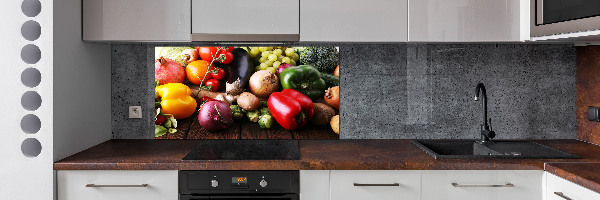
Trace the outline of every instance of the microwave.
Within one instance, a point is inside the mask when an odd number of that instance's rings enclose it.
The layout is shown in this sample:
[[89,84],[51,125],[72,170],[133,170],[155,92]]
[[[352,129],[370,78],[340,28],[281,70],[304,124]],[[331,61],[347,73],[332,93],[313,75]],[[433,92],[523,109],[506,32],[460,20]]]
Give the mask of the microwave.
[[531,33],[532,39],[537,38],[541,40],[546,39],[556,39],[594,35],[600,35],[600,0],[531,0]]

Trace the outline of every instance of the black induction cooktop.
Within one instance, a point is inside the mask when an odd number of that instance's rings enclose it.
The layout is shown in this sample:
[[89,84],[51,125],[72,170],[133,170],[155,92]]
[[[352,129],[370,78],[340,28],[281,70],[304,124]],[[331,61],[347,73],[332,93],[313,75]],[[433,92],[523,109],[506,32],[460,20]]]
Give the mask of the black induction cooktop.
[[300,160],[299,148],[298,140],[205,140],[185,156],[182,160]]

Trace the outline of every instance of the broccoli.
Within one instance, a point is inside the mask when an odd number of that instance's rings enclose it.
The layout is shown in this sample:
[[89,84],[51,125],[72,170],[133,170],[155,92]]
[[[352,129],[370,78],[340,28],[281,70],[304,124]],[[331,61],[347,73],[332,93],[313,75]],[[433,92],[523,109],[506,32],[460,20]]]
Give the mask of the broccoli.
[[264,107],[260,109],[259,110],[261,116],[264,115],[271,115],[270,111],[269,111],[268,107]]
[[260,114],[261,113],[257,110],[253,111],[248,111],[246,116],[247,116],[248,119],[253,122],[258,122],[259,120]]
[[270,115],[269,114],[265,114],[260,117],[258,123],[260,128],[265,129],[269,129],[273,127],[275,123],[275,122],[274,118]]
[[231,105],[230,108],[232,111],[232,115],[234,119],[238,120],[243,118],[244,116],[243,109],[237,105]]
[[300,59],[299,61],[303,64],[307,65],[311,65],[318,69],[320,72],[327,73],[332,73],[339,64],[339,53],[335,47],[308,47],[302,51],[300,55]]

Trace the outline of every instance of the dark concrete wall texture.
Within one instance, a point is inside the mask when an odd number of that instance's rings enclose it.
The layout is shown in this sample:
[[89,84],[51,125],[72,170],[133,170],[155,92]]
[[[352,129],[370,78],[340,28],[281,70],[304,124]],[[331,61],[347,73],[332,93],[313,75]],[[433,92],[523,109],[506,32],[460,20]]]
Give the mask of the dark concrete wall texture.
[[[475,87],[480,81],[486,85],[488,100],[488,117],[492,119],[492,125],[498,139],[576,139],[576,72],[575,49],[572,45],[554,44],[405,44],[339,44],[340,50],[340,113],[341,139],[479,139],[482,109],[481,101],[474,101]],[[112,130],[114,139],[153,139],[153,89],[154,44],[112,44],[112,52]],[[143,119],[128,119],[127,106],[139,105],[143,106]]]

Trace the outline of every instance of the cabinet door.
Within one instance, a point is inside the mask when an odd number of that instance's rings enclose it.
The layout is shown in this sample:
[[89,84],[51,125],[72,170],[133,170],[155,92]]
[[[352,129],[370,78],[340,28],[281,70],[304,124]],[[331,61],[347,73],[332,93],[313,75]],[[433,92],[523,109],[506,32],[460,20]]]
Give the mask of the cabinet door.
[[191,26],[190,22],[191,18],[190,0],[87,0],[83,0],[83,40],[88,41],[190,41]]
[[408,31],[408,12],[407,8],[408,4],[408,0],[333,0],[302,0],[300,7],[300,41],[321,41],[344,42],[400,42],[407,41]]
[[177,171],[173,170],[147,171],[137,171],[133,170],[121,171],[92,171],[86,170],[82,171],[77,170],[57,171],[57,190],[58,200],[130,200],[134,199],[155,200],[178,200],[178,178]]
[[300,200],[330,200],[330,193],[329,189],[330,181],[330,170],[300,170]]
[[293,40],[298,41],[299,30],[300,0],[192,0],[192,41],[284,41]]
[[561,178],[557,176],[546,172],[546,179],[545,200],[563,200],[567,199],[576,200],[583,200],[600,199],[600,194],[578,185],[574,183]]
[[420,200],[421,176],[421,171],[386,171],[382,170],[372,171],[367,170],[357,171],[353,171],[331,170],[330,183],[331,200]]
[[409,2],[409,41],[439,42],[502,41],[521,41],[530,39],[529,32],[530,29],[529,2],[525,0],[414,0]]
[[542,200],[542,179],[543,171],[531,170],[464,170],[460,171],[454,170],[447,170],[441,171],[434,170],[430,171],[423,171],[423,186],[422,191],[423,200],[482,200],[515,199]]

